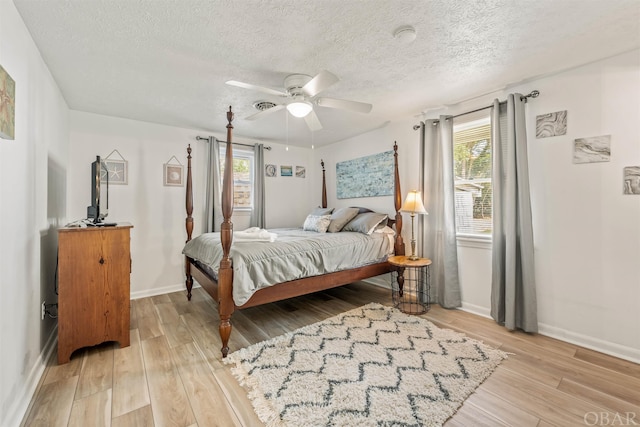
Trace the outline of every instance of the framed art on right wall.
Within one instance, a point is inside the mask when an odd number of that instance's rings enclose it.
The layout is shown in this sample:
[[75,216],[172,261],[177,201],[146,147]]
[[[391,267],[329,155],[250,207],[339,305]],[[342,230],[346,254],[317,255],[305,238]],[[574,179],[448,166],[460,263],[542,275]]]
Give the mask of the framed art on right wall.
[[624,185],[623,194],[640,195],[640,166],[631,166],[623,168],[623,177]]

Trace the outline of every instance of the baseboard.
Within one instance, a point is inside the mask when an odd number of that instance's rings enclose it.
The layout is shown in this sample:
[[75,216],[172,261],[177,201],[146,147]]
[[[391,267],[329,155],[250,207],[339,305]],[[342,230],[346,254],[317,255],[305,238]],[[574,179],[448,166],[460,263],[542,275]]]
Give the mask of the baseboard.
[[[613,343],[560,328],[540,323],[538,324],[539,334],[606,354],[636,363],[640,363],[640,349],[637,349]],[[463,302],[461,310],[487,318],[491,318],[490,313],[490,309],[483,307]]]
[[491,318],[490,311],[489,309],[484,307],[464,302],[462,302],[462,305],[460,309],[466,312],[467,312],[487,318]]
[[390,280],[387,274],[383,275],[365,279],[362,280],[362,281],[373,285],[388,289],[390,290],[391,288],[390,284]]
[[[186,291],[185,284],[181,283],[182,284],[171,285],[159,288],[156,288],[140,291],[131,292],[130,299],[137,299],[159,295],[175,292],[182,291]],[[196,282],[194,281],[193,288],[198,288],[201,286]]]
[[47,366],[47,363],[56,347],[57,339],[57,323],[53,329],[42,351],[33,366],[22,389],[15,396],[14,404],[7,410],[8,417],[4,421],[0,420],[0,422],[6,422],[6,426],[19,426],[23,421],[32,402],[33,398]]
[[539,333],[543,335],[593,350],[636,363],[640,364],[640,349],[629,347],[599,339],[545,324],[539,324]]

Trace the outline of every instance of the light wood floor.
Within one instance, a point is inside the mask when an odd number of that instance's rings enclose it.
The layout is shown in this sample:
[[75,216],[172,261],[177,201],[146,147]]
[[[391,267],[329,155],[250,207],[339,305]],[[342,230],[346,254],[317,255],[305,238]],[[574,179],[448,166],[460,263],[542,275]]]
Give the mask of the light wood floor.
[[[211,298],[198,288],[189,303],[182,292],[131,301],[131,347],[119,349],[117,344],[107,344],[75,352],[70,363],[57,366],[54,359],[44,374],[23,425],[30,426],[261,426],[245,393],[232,377],[227,366],[221,363],[217,311]],[[635,364],[542,336],[508,332],[490,320],[456,310],[446,310],[435,305],[424,317],[443,327],[454,329],[512,354],[477,390],[448,422],[446,426],[535,426],[640,425],[640,365]],[[234,327],[230,343],[231,351],[287,332],[373,301],[391,306],[389,292],[362,282],[329,291],[236,312],[233,316]]]

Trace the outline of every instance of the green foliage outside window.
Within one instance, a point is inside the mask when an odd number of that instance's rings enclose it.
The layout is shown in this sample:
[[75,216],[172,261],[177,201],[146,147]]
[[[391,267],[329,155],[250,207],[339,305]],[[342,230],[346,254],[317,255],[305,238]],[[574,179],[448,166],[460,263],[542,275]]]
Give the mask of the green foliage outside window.
[[487,123],[454,132],[454,171],[456,191],[473,193],[472,217],[474,222],[467,226],[471,228],[472,232],[467,228],[462,232],[474,234],[485,234],[491,232],[492,203],[492,159],[491,126]]

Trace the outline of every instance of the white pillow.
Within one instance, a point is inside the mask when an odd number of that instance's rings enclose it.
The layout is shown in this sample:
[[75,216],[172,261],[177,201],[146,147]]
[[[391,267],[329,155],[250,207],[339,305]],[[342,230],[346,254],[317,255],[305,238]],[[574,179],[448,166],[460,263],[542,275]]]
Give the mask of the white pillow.
[[331,219],[331,215],[308,215],[303,225],[303,230],[308,231],[313,231],[321,233],[325,233],[329,226]]
[[374,231],[374,233],[379,233],[386,234],[395,235],[395,231],[390,227],[386,225],[385,226],[380,228],[376,228]]

